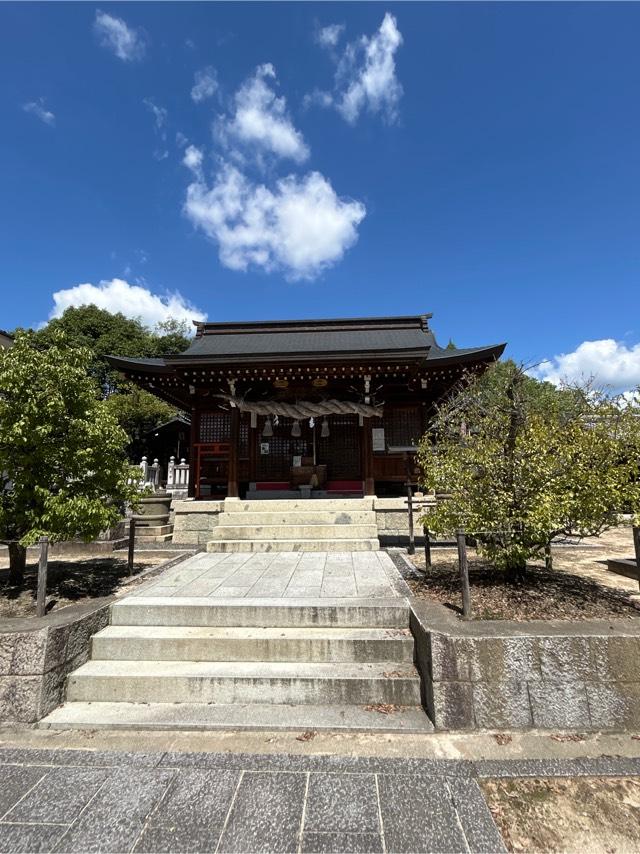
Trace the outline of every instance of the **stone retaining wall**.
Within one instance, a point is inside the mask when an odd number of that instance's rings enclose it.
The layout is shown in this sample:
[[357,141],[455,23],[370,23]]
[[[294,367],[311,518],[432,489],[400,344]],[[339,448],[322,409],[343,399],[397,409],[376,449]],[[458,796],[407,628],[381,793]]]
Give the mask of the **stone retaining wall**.
[[640,619],[600,621],[533,621],[522,623],[506,621],[461,621],[438,605],[413,599],[411,625],[416,641],[417,662],[423,677],[424,703],[437,729],[516,729],[619,730],[640,728]]
[[54,613],[43,618],[20,618],[3,620],[0,630],[0,720],[4,723],[32,723],[42,718],[63,702],[66,675],[89,660],[90,638],[109,623],[109,606],[115,597],[106,597],[81,606],[64,608],[58,614]]
[[[409,529],[407,499],[399,497],[391,498],[375,498],[374,508],[380,541],[382,546],[405,545],[409,542]],[[426,508],[418,507],[413,510],[414,526],[414,534],[416,543],[420,544],[424,543],[423,530],[419,520],[424,513]]]
[[212,539],[211,532],[219,523],[219,517],[224,507],[224,501],[196,501],[192,499],[181,501],[172,501],[174,516],[173,544],[205,545]]

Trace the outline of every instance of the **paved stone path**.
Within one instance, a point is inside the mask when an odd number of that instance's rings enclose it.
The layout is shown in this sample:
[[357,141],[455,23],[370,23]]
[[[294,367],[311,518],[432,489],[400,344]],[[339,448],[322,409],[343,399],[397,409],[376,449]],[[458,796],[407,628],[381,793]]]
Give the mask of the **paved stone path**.
[[325,755],[102,751],[78,749],[30,749],[9,747],[0,749],[0,852],[361,852],[505,852],[505,848],[476,779],[506,777],[640,776],[640,757],[610,756],[532,759],[408,759]]
[[409,594],[402,587],[403,583],[389,555],[384,552],[274,552],[268,553],[200,553],[182,562],[136,590],[132,595],[165,597],[276,598],[369,598],[390,597]]
[[13,852],[435,852],[505,851],[477,782],[470,776],[471,763],[316,756],[165,753],[143,754],[70,750],[40,750],[0,749],[0,852]]

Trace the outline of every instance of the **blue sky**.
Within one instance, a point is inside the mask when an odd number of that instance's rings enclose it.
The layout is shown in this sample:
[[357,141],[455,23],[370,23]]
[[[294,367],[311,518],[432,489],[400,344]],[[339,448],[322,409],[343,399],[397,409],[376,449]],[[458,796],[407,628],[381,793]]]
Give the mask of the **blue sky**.
[[529,362],[548,360],[541,372],[552,379],[587,372],[619,389],[640,384],[640,314],[638,307],[640,204],[640,5],[628,3],[485,3],[453,4],[53,3],[0,5],[0,249],[3,301],[2,328],[38,324],[68,305],[91,301],[154,321],[166,315],[228,320],[433,312],[435,333],[462,346],[509,341],[508,355]]

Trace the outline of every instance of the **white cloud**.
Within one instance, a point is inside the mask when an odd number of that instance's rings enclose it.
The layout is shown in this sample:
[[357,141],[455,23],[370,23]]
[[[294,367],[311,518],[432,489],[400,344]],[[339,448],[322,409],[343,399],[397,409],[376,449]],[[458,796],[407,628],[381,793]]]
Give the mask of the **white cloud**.
[[545,360],[533,372],[540,378],[559,386],[563,381],[581,381],[593,379],[597,386],[606,386],[616,393],[640,386],[640,344],[629,346],[612,338],[582,342],[573,352],[558,355],[549,360]]
[[309,150],[300,132],[295,128],[287,111],[285,98],[277,96],[269,82],[277,83],[273,65],[267,63],[258,67],[254,75],[245,82],[235,94],[235,111],[233,117],[221,125],[222,135],[280,156],[290,158],[297,162],[304,162],[309,156]]
[[366,110],[372,113],[380,113],[388,122],[397,120],[398,104],[403,93],[402,87],[396,76],[395,55],[403,40],[394,16],[387,12],[378,31],[370,37],[362,36],[354,42],[348,44],[339,62],[336,74],[336,90],[334,99],[336,107],[343,117],[351,124],[355,123],[362,112]]
[[199,103],[213,96],[218,88],[217,74],[213,67],[209,66],[195,73],[195,83],[191,90],[191,97],[194,102]]
[[303,100],[303,105],[305,109],[315,105],[325,108],[328,108],[332,106],[334,102],[333,96],[330,92],[316,88],[309,93],[305,94]]
[[162,130],[166,123],[168,115],[168,111],[165,108],[157,106],[151,99],[147,98],[142,100],[145,105],[154,116],[155,126],[157,130]]
[[101,11],[97,9],[94,24],[94,29],[102,46],[110,50],[122,61],[129,62],[142,59],[146,51],[146,39],[142,31],[129,27],[124,20]]
[[277,181],[273,190],[262,184],[253,183],[233,165],[223,163],[210,189],[201,174],[188,186],[184,212],[195,226],[201,229],[218,244],[220,261],[229,269],[245,271],[252,266],[268,272],[280,271],[290,280],[311,279],[341,259],[344,252],[358,240],[357,227],[367,212],[360,202],[339,198],[328,180],[317,172],[311,172],[302,178],[292,175]]
[[184,165],[198,175],[200,172],[203,159],[203,152],[194,145],[189,145],[185,152],[183,160]]
[[158,162],[168,158],[169,152],[166,147],[167,137],[166,125],[168,116],[168,111],[163,107],[156,105],[150,98],[144,98],[143,102],[147,108],[154,116],[154,130],[160,144],[160,146],[153,151],[153,156]]
[[55,117],[54,113],[44,107],[44,99],[41,98],[36,101],[25,103],[22,108],[26,112],[35,116],[44,123],[51,126],[55,125]]
[[122,279],[116,278],[100,282],[96,285],[88,283],[79,284],[73,287],[55,292],[53,296],[54,305],[49,318],[60,317],[66,309],[72,306],[94,305],[113,313],[120,312],[129,318],[140,318],[147,326],[154,327],[160,322],[170,319],[185,320],[191,325],[191,320],[206,320],[206,314],[195,307],[176,292],[162,295],[154,294],[147,288],[137,285],[133,285]]
[[345,29],[345,24],[330,24],[317,30],[315,34],[315,39],[320,46],[331,49],[336,47]]

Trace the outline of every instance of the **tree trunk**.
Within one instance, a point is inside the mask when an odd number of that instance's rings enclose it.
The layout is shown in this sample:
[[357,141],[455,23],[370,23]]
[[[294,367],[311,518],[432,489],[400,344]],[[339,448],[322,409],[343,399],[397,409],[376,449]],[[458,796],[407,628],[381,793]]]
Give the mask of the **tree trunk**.
[[23,587],[27,552],[26,547],[16,541],[12,541],[8,543],[10,565],[9,570],[9,575],[8,584],[11,586]]
[[526,569],[527,565],[525,559],[512,557],[508,561],[505,569],[508,582],[512,584],[522,584],[526,577]]

